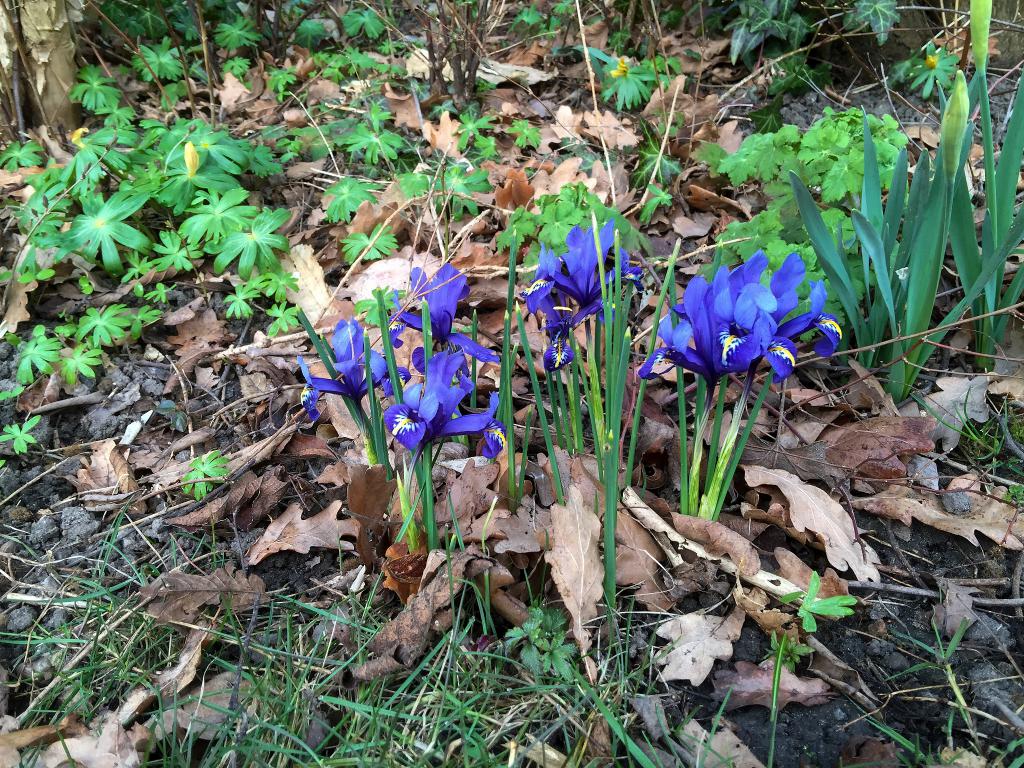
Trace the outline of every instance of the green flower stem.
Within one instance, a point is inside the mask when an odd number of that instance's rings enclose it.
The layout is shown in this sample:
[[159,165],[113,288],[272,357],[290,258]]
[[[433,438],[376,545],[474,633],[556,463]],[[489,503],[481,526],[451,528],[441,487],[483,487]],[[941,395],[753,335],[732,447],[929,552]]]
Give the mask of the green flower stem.
[[[564,504],[564,493],[557,461],[554,452],[551,435],[544,407],[539,381],[527,341],[525,323],[520,309],[517,304],[516,311],[517,323],[520,334],[520,338],[525,351],[526,363],[536,404],[537,411],[545,446],[551,465],[558,503]],[[528,444],[528,433],[524,444],[524,457],[526,456]],[[550,395],[550,376],[548,380]],[[550,398],[553,404],[554,399]]]

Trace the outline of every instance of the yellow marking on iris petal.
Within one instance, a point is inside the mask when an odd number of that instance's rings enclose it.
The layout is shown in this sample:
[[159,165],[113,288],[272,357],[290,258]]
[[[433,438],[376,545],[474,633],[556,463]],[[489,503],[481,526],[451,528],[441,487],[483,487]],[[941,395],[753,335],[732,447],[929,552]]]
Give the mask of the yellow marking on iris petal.
[[415,425],[412,419],[405,415],[401,415],[396,420],[393,429],[395,435],[413,428]]
[[524,292],[525,295],[531,295],[535,292],[543,287],[549,283],[549,281],[542,279],[536,280],[527,287]]
[[723,349],[722,350],[722,359],[723,363],[726,362],[729,356],[736,348],[742,344],[742,340],[738,336],[731,334],[723,334],[721,340]]
[[507,445],[506,437],[500,428],[494,427],[486,431],[492,438],[498,441],[502,449],[505,449]]
[[789,362],[791,366],[795,366],[795,358],[792,352],[784,346],[780,344],[770,346],[769,353],[779,355],[785,358]]
[[821,326],[829,329],[834,332],[839,339],[842,339],[843,335],[842,330],[837,321],[831,318],[819,318],[818,323]]
[[84,142],[82,141],[82,137],[90,132],[90,129],[84,127],[80,127],[72,132],[70,138],[71,142],[76,146],[80,148],[84,148]]

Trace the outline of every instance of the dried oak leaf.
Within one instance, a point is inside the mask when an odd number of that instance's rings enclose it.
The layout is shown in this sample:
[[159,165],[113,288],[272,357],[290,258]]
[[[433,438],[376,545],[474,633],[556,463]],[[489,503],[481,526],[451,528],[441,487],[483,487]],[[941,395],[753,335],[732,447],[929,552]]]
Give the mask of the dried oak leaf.
[[429,561],[423,575],[419,591],[411,598],[404,610],[381,629],[369,644],[369,651],[373,658],[351,670],[348,682],[360,682],[372,680],[412,666],[425,651],[433,631],[445,631],[451,620],[450,614],[442,615],[469,580],[480,580],[487,573],[489,586],[493,591],[512,583],[512,575],[502,566],[473,547],[452,554],[445,560],[445,552]]
[[712,735],[694,719],[689,719],[682,729],[682,734],[687,737],[687,745],[692,744],[695,752],[700,755],[699,764],[705,768],[764,768],[764,766],[742,740],[729,728],[719,722]]
[[526,205],[533,199],[534,189],[528,180],[524,171],[519,169],[509,168],[504,184],[500,187],[496,187],[494,192],[496,205],[500,208],[511,211]]
[[948,452],[956,448],[959,443],[965,421],[969,419],[979,423],[984,423],[989,419],[990,411],[987,400],[989,380],[986,375],[972,377],[962,376],[941,377],[936,380],[936,389],[925,397],[927,410],[934,414],[937,420],[934,433],[934,437],[941,442],[943,450]]
[[[770,659],[759,665],[744,661],[735,662],[735,670],[722,670],[714,674],[713,681],[716,697],[722,700],[729,693],[726,709],[731,710],[747,706],[762,706],[771,709],[774,669],[774,660]],[[778,709],[783,710],[791,701],[808,707],[827,703],[833,695],[829,686],[821,680],[798,677],[783,666],[778,689]]]
[[936,426],[935,418],[927,417],[878,416],[854,423],[830,428],[821,437],[828,446],[824,454],[830,464],[847,468],[862,477],[873,479],[891,479],[906,477],[908,469],[900,457],[932,451],[935,446],[931,436]]
[[130,724],[158,698],[165,701],[173,700],[194,680],[202,654],[203,648],[214,638],[206,629],[194,628],[189,631],[177,663],[173,666],[156,674],[152,682],[138,687],[129,692],[117,712],[117,720],[124,726]]
[[323,268],[320,264],[312,247],[306,244],[294,245],[281,259],[281,265],[297,279],[297,290],[287,290],[287,299],[299,307],[314,325],[318,323],[332,303],[332,293],[326,284]]
[[140,590],[141,597],[151,599],[145,610],[159,622],[195,624],[199,608],[205,605],[221,604],[236,611],[242,611],[252,606],[265,592],[264,581],[254,573],[246,577],[233,566],[224,566],[209,574],[187,574],[177,571],[166,573]]
[[620,507],[616,520],[616,583],[620,586],[637,586],[636,599],[652,610],[665,611],[672,606],[673,601],[660,581],[661,574],[667,572],[661,564],[665,558],[664,552],[649,532],[629,514],[625,507]]
[[973,607],[974,601],[978,588],[964,585],[943,579],[938,579],[943,601],[933,607],[934,623],[942,629],[944,635],[948,638],[952,638],[965,620],[969,626],[975,623],[979,618]]
[[432,149],[450,157],[461,158],[462,155],[458,148],[458,142],[461,126],[460,122],[453,120],[449,112],[443,112],[437,124],[425,120],[421,131]]
[[914,490],[898,486],[891,486],[872,497],[855,499],[853,503],[855,508],[902,522],[906,526],[913,520],[945,532],[963,537],[976,546],[980,546],[977,537],[978,532],[1005,548],[1015,550],[1024,549],[1024,520],[1018,519],[1016,506],[990,499],[964,516],[948,514],[932,497],[919,496]]
[[357,551],[364,564],[369,568],[376,562],[386,541],[385,533],[387,525],[386,515],[397,486],[396,480],[387,478],[383,465],[352,465],[349,470],[349,480],[347,501],[350,516],[359,523],[356,545]]
[[679,534],[702,544],[715,556],[727,555],[743,575],[752,576],[761,569],[760,559],[754,546],[739,533],[718,522],[682,515],[671,515],[671,522]]
[[669,619],[658,626],[656,632],[659,637],[672,642],[657,660],[662,667],[661,676],[665,681],[686,680],[693,685],[701,685],[710,673],[716,660],[726,660],[732,657],[734,642],[739,638],[745,617],[744,611],[737,606],[728,616],[722,617],[696,613],[687,614]]
[[804,482],[794,475],[779,469],[770,469],[754,466],[744,466],[746,482],[752,487],[767,486],[778,488],[789,502],[789,517],[794,529],[800,532],[809,531],[814,533],[824,546],[829,562],[838,569],[851,569],[860,580],[880,580],[880,575],[876,566],[879,561],[878,555],[866,544],[855,536],[855,523],[843,507],[823,490]]
[[354,549],[353,543],[344,539],[358,537],[359,522],[353,519],[337,519],[343,503],[337,499],[319,513],[310,518],[302,519],[302,506],[298,503],[293,503],[267,527],[262,537],[251,546],[246,555],[250,565],[258,564],[266,557],[279,551],[293,551],[306,554],[314,547],[350,551]]
[[572,619],[572,630],[577,643],[584,654],[590,649],[591,639],[585,624],[597,616],[602,593],[603,563],[600,552],[601,524],[592,506],[592,501],[586,501],[577,484],[571,484],[568,490],[566,505],[552,505],[552,548],[545,554],[555,585]]
[[87,733],[63,739],[49,746],[36,764],[43,768],[136,768],[142,764],[139,752],[150,739],[150,733],[143,725],[137,725],[127,732],[121,725],[113,713],[109,713],[98,727]]
[[213,740],[221,733],[224,722],[235,715],[230,704],[236,698],[243,701],[248,695],[250,683],[235,670],[226,670],[212,675],[195,684],[177,698],[177,702],[185,702],[175,709],[166,709],[160,712],[156,730],[158,736],[164,737],[187,731],[194,739]]

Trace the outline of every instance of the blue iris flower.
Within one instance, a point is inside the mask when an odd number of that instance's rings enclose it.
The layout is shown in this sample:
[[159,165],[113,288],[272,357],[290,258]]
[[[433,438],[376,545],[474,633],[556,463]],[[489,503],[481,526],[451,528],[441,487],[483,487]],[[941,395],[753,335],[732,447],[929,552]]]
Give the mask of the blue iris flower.
[[503,424],[494,418],[498,402],[496,394],[492,395],[489,410],[478,414],[458,415],[459,405],[472,390],[472,385],[460,374],[466,364],[462,353],[437,352],[427,362],[424,382],[405,388],[402,403],[389,407],[384,414],[385,423],[389,430],[402,445],[416,456],[437,439],[462,435],[482,434],[484,441],[483,456],[494,459],[505,447],[507,442]]
[[662,344],[640,368],[639,375],[650,379],[662,371],[654,370],[664,363],[684,367],[713,383],[729,373],[747,370],[765,358],[773,369],[777,382],[790,376],[795,366],[797,349],[794,339],[815,328],[824,336],[815,348],[819,355],[831,356],[842,339],[841,329],[835,317],[822,311],[827,297],[823,282],[811,283],[809,311],[788,318],[800,303],[797,289],[805,279],[805,267],[799,254],[791,254],[766,286],[762,279],[769,262],[765,254],[759,251],[746,263],[732,270],[722,266],[711,282],[699,276],[688,284],[682,303],[672,309],[674,316],[662,319],[658,334]]
[[[459,349],[480,361],[495,363],[499,361],[499,355],[475,342],[469,336],[452,330],[459,302],[467,298],[470,292],[466,276],[450,264],[445,264],[429,279],[423,270],[417,267],[410,272],[410,299],[427,303],[430,320],[432,341],[443,349]],[[389,327],[393,345],[401,346],[400,336],[407,326],[422,331],[422,313],[418,310],[399,312],[390,319]]]
[[[369,386],[366,375],[367,362],[365,358],[365,331],[357,320],[342,320],[336,326],[331,340],[335,356],[334,365],[338,378],[312,376],[307,365],[300,355],[298,361],[306,386],[302,394],[302,402],[311,420],[316,421],[320,415],[317,405],[320,394],[325,392],[339,395],[361,408],[361,400],[368,394]],[[369,364],[370,373],[374,388],[379,386],[387,397],[393,395],[393,389],[384,357],[377,351],[371,349]],[[410,378],[409,371],[400,366],[397,371],[404,382]]]
[[[546,370],[557,370],[572,361],[573,355],[569,341],[572,331],[590,317],[597,316],[603,319],[602,293],[600,264],[614,245],[614,220],[609,220],[598,232],[597,245],[592,230],[575,227],[566,236],[566,252],[559,255],[545,245],[541,246],[538,265],[533,281],[521,294],[530,313],[544,315],[547,334],[551,343],[544,356]],[[630,263],[628,255],[622,252],[620,272],[621,278],[639,287],[642,274],[641,270]],[[610,283],[615,279],[614,268],[606,271],[606,281]]]

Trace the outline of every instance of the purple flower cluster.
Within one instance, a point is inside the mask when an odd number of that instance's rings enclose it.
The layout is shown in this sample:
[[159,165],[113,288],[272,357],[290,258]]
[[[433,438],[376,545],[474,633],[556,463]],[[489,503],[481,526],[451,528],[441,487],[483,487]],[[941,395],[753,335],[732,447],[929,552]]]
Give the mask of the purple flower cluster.
[[841,341],[842,331],[835,317],[823,311],[827,296],[823,282],[811,283],[808,311],[793,315],[800,302],[797,289],[805,280],[805,267],[799,254],[791,254],[766,284],[762,281],[769,260],[760,250],[746,263],[733,269],[721,267],[711,282],[699,275],[688,284],[682,301],[660,322],[658,334],[662,344],[640,368],[639,376],[653,378],[668,369],[655,370],[663,363],[688,369],[713,384],[729,373],[749,370],[763,359],[768,360],[778,382],[790,375],[795,367],[797,350],[795,340],[809,330],[817,330],[822,336],[815,348],[819,356],[831,356]]
[[[506,438],[503,424],[494,418],[497,407],[497,395],[492,395],[489,409],[483,413],[462,415],[459,407],[474,388],[468,377],[467,354],[483,362],[498,362],[499,356],[453,328],[459,302],[468,297],[467,277],[450,265],[443,265],[431,279],[419,268],[412,270],[410,299],[425,306],[430,320],[430,335],[434,349],[429,358],[422,346],[413,349],[412,364],[424,376],[423,381],[404,389],[402,402],[388,407],[384,414],[384,423],[401,445],[417,455],[437,439],[462,435],[483,434],[485,457],[494,458],[505,448]],[[361,401],[370,391],[367,371],[374,387],[379,387],[386,397],[394,397],[394,387],[388,375],[386,361],[379,352],[371,350],[369,360],[365,356],[365,332],[358,322],[343,320],[337,324],[332,340],[337,378],[312,376],[306,362],[299,356],[299,366],[307,385],[302,394],[302,402],[311,420],[319,419],[318,399],[321,393],[339,394],[362,413]],[[401,336],[409,328],[423,332],[423,313],[419,305],[415,310],[398,312],[389,319],[389,334],[394,347],[402,346]],[[398,373],[404,383],[412,378],[408,369],[399,368]]]
[[[601,264],[614,244],[614,221],[610,220],[600,229],[596,243],[593,230],[574,227],[566,237],[566,252],[559,256],[542,244],[538,266],[533,281],[521,294],[530,313],[543,314],[550,344],[544,355],[545,370],[559,370],[575,358],[569,342],[571,333],[587,319],[596,316],[603,320],[605,309],[602,302]],[[627,254],[622,252],[620,262],[621,279],[638,284],[641,276],[640,269],[631,265]],[[605,270],[605,278],[609,283],[615,279],[614,267]]]

